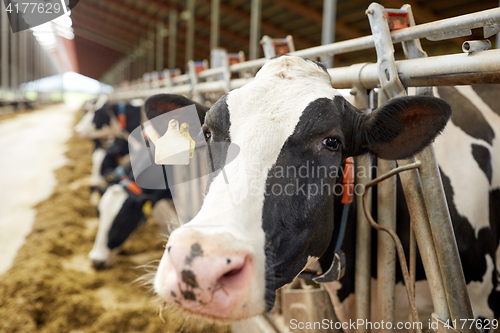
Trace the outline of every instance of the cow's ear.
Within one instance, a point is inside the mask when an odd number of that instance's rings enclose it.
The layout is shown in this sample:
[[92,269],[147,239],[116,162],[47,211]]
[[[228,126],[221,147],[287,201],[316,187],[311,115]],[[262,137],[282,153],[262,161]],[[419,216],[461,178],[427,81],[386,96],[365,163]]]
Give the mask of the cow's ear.
[[146,115],[148,119],[152,119],[158,116],[177,109],[191,105],[195,105],[200,120],[200,124],[204,122],[205,115],[209,108],[205,106],[195,102],[185,97],[180,95],[170,94],[158,94],[150,97],[146,100],[144,104],[144,108]]
[[356,127],[353,134],[353,138],[355,150],[351,156],[358,155],[369,151],[381,159],[402,159],[407,158],[417,153],[427,146],[444,128],[451,115],[451,108],[448,103],[438,98],[426,96],[407,96],[390,100],[388,103],[366,116],[358,116]]

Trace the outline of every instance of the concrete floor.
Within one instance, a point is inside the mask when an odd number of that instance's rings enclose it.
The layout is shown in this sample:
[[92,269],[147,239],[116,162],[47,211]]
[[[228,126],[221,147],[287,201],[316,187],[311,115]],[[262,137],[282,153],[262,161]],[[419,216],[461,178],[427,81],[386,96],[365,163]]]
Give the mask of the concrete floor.
[[11,266],[18,250],[31,230],[36,212],[32,207],[49,196],[55,185],[54,170],[64,165],[66,161],[64,154],[66,147],[65,142],[72,136],[72,128],[76,107],[61,104],[48,107],[12,118],[0,122],[0,275],[8,270]]

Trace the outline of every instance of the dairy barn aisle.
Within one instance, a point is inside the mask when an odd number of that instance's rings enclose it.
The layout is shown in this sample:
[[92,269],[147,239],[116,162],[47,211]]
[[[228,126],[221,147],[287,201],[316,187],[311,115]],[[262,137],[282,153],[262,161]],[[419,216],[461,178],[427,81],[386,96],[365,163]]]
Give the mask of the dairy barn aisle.
[[31,230],[36,212],[33,206],[45,199],[50,195],[56,183],[54,176],[54,170],[63,166],[66,160],[64,153],[66,149],[65,143],[71,136],[75,112],[77,108],[63,104],[44,108],[34,112],[18,115],[17,117],[0,122],[0,186],[0,248],[0,275],[8,270],[12,264],[18,250]]

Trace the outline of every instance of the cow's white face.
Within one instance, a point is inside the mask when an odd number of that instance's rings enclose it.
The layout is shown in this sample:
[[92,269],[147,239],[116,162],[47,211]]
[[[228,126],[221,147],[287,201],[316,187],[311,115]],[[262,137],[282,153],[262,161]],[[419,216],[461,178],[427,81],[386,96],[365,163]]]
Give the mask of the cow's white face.
[[94,120],[95,115],[97,110],[101,109],[108,101],[108,96],[104,94],[101,94],[93,105],[90,105],[86,113],[75,127],[75,131],[78,136],[82,138],[89,139],[94,139],[104,137],[115,134],[119,125],[116,121],[114,123],[105,125],[104,128],[97,129]]
[[[160,297],[189,311],[213,318],[235,320],[255,315],[270,309],[274,301],[274,290],[290,281],[304,268],[309,257],[320,257],[328,247],[333,233],[332,213],[333,195],[326,195],[320,191],[304,193],[299,188],[313,184],[320,187],[323,182],[333,185],[335,179],[324,174],[320,177],[305,177],[298,174],[279,177],[276,173],[287,167],[297,168],[308,163],[338,168],[345,157],[371,151],[388,158],[402,158],[414,153],[428,143],[444,126],[450,114],[445,102],[433,98],[409,99],[393,103],[377,116],[364,116],[349,104],[332,88],[328,73],[315,62],[297,57],[283,56],[267,62],[251,83],[224,96],[207,113],[204,126],[208,142],[225,142],[237,145],[241,149],[236,159],[224,166],[227,151],[212,151],[216,172],[211,176],[202,209],[194,219],[172,233],[154,281],[155,290]],[[409,120],[420,122],[417,126],[404,127]],[[276,187],[282,188],[282,192],[272,191]]]
[[97,188],[105,188],[107,184],[105,179],[101,174],[101,168],[107,152],[104,148],[96,148],[92,156],[92,168],[90,180],[90,186]]
[[[196,276],[201,276],[206,268],[195,266],[197,258],[186,264],[184,256],[192,253],[191,247],[199,245],[201,251],[213,257],[214,265],[221,261],[220,272],[214,272],[213,280],[195,289],[207,290],[195,296],[197,301],[194,310],[216,317],[229,318],[240,318],[246,316],[251,309],[255,314],[266,310],[265,297],[265,236],[262,219],[265,196],[264,191],[269,170],[275,163],[285,142],[294,131],[303,112],[310,103],[320,98],[332,99],[338,93],[332,88],[329,75],[314,62],[292,57],[282,57],[276,61],[268,62],[256,76],[256,80],[242,88],[230,93],[213,107],[205,122],[208,131],[212,131],[212,141],[229,140],[240,148],[240,155],[223,169],[230,185],[225,182],[224,176],[221,172],[211,180],[210,187],[201,210],[194,220],[172,233],[168,247],[171,252],[180,252],[174,259],[166,254],[160,266],[155,285],[159,294],[171,295],[172,287],[179,303],[184,301],[175,278],[166,276],[168,272],[167,266],[184,266]],[[218,288],[220,278],[229,272],[236,272],[241,269],[239,273],[227,278],[224,288],[240,287],[241,292],[227,296],[223,289],[213,292],[208,290]],[[220,304],[216,309],[203,305],[210,302],[212,296]],[[231,201],[241,193],[248,194],[235,206]],[[245,298],[246,302],[236,304],[240,298]],[[229,246],[221,246],[221,241]],[[172,283],[164,284],[165,279]],[[198,279],[197,284],[204,283]]]
[[89,254],[89,258],[95,267],[99,269],[111,266],[120,249],[119,246],[111,250],[108,245],[109,239],[109,233],[115,219],[119,213],[128,197],[128,195],[124,188],[120,185],[114,185],[109,187],[102,197],[98,204],[99,214],[99,224],[97,233],[93,248]]
[[93,121],[95,114],[95,110],[91,109],[93,110],[86,111],[88,112],[86,113],[75,127],[75,131],[77,135],[81,138],[91,138],[91,134],[96,130],[95,125],[94,123],[93,125]]

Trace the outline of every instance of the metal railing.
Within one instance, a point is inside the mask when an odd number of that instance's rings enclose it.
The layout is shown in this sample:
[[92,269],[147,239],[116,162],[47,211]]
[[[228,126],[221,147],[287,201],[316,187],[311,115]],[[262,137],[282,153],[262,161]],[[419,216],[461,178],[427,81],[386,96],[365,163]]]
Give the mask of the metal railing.
[[[194,97],[198,94],[215,93],[224,93],[240,87],[254,79],[251,77],[268,59],[263,58],[230,65],[226,62],[223,66],[196,73],[189,65],[188,73],[171,78],[169,70],[165,70],[160,78],[157,72],[147,73],[148,80],[142,79],[135,80],[122,87],[117,87],[111,96],[113,100],[141,98],[160,93],[173,93]],[[499,49],[485,52],[467,53],[452,55],[446,55],[429,58],[402,60],[396,62],[401,81],[406,86],[452,85],[478,83],[500,83],[499,64],[497,60],[500,53]],[[470,34],[470,29],[483,28],[485,39],[500,31],[500,8],[492,9],[397,30],[390,33],[392,43],[399,43],[421,38],[436,40],[447,39]],[[360,82],[364,88],[378,87],[378,77],[376,64],[358,64],[347,67],[329,69],[334,88],[350,88]],[[314,58],[329,56],[374,48],[374,37],[371,35],[354,39],[291,52],[291,55]],[[237,73],[239,78],[231,78]]]

